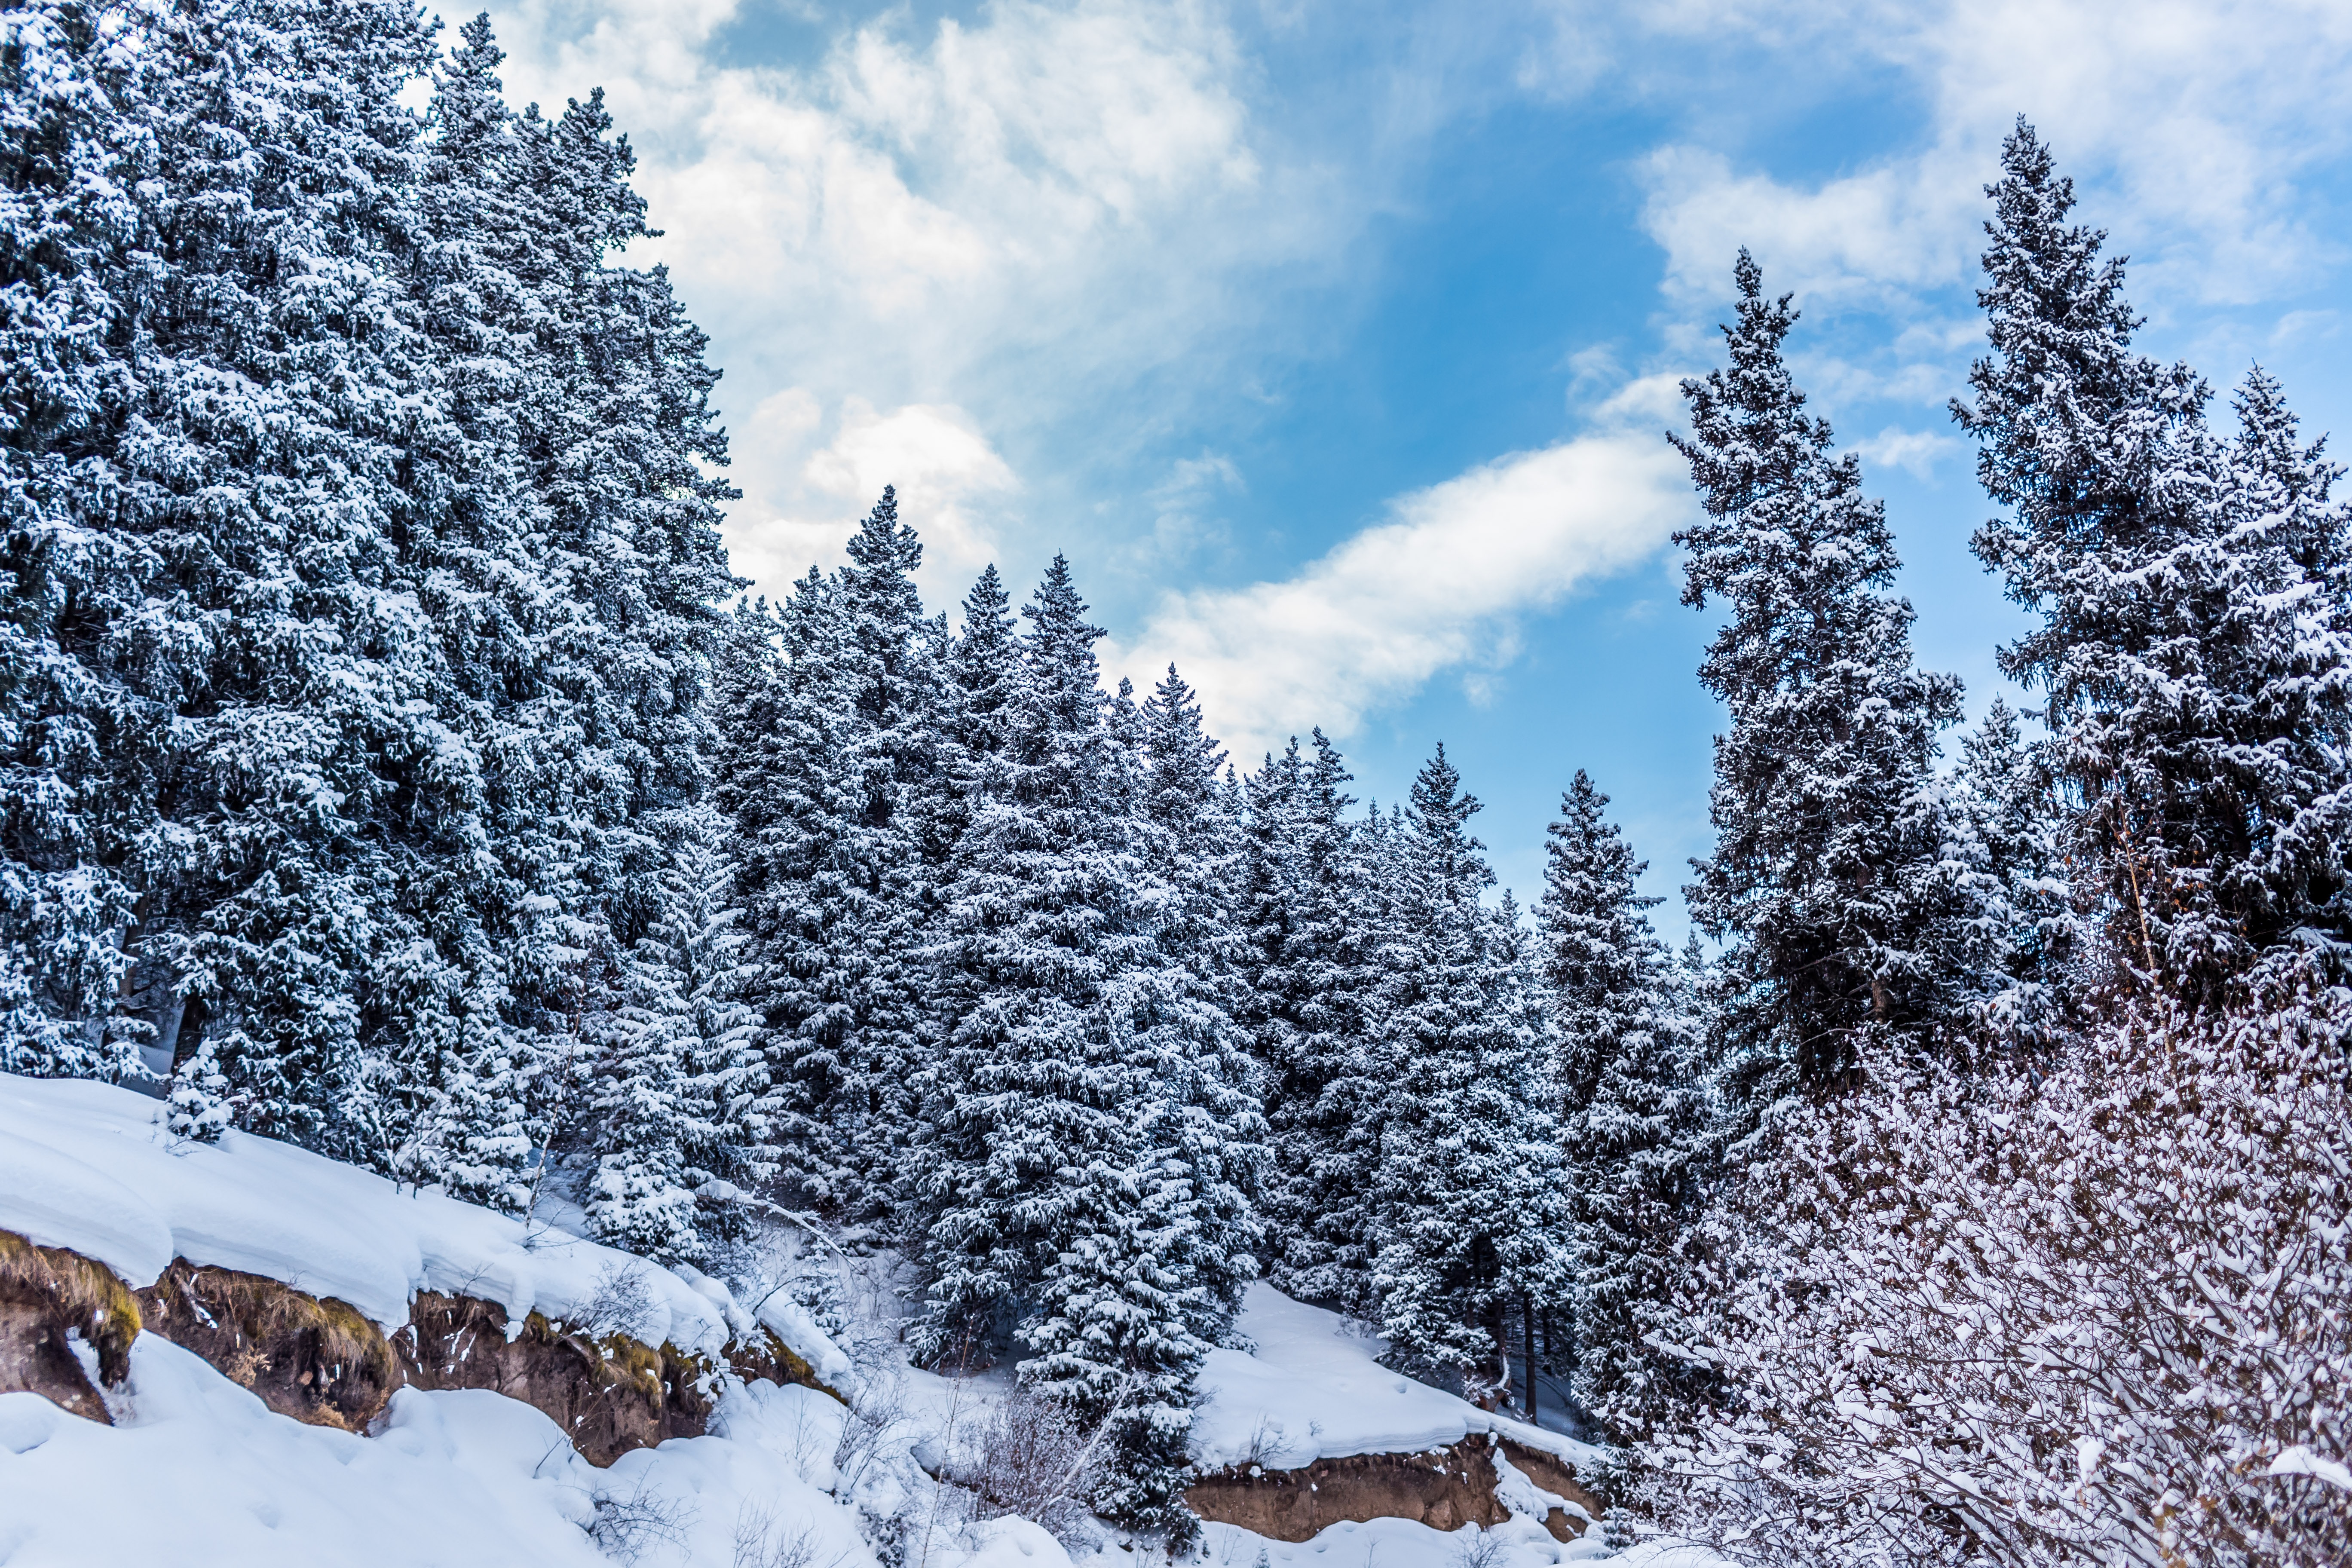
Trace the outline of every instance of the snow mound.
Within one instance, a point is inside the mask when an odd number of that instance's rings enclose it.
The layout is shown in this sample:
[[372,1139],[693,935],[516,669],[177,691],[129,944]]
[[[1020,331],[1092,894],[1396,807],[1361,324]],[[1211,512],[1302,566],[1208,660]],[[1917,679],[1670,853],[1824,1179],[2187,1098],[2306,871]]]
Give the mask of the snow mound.
[[[372,1173],[285,1143],[230,1131],[215,1146],[172,1139],[157,1100],[100,1082],[0,1075],[0,1227],[103,1261],[137,1288],[153,1283],[174,1257],[270,1278],[316,1296],[339,1298],[390,1331],[406,1323],[414,1294],[427,1289],[499,1302],[518,1332],[528,1312],[586,1321],[615,1281],[634,1275],[644,1284],[645,1310],[629,1328],[636,1339],[711,1355],[755,1321],[719,1282],[429,1192],[415,1194]],[[779,1293],[761,1305],[758,1317],[829,1382],[846,1376],[850,1360],[798,1304]]]
[[[577,1457],[555,1423],[530,1405],[489,1392],[396,1392],[379,1436],[364,1437],[279,1416],[187,1351],[149,1333],[133,1342],[127,1393],[110,1398],[116,1426],[79,1419],[30,1393],[0,1394],[0,1561],[27,1568],[107,1563],[236,1563],[241,1568],[448,1568],[458,1564],[609,1567],[615,1558],[708,1568],[800,1559],[823,1568],[878,1568],[850,1512],[829,1499],[787,1442],[796,1408],[833,1405],[811,1390],[759,1384],[729,1396],[745,1405],[734,1436],[677,1439],[628,1454],[602,1472]],[[747,1557],[739,1542],[758,1539],[767,1550]],[[1056,1568],[1050,1555],[1024,1568]]]
[[1212,1351],[1201,1373],[1191,1448],[1195,1461],[1211,1468],[1246,1462],[1276,1468],[1300,1468],[1320,1458],[1370,1453],[1411,1452],[1456,1443],[1471,1432],[1489,1432],[1588,1468],[1604,1457],[1600,1448],[1491,1412],[1377,1364],[1385,1342],[1358,1333],[1339,1314],[1296,1301],[1261,1281],[1249,1286],[1235,1328],[1255,1349]]

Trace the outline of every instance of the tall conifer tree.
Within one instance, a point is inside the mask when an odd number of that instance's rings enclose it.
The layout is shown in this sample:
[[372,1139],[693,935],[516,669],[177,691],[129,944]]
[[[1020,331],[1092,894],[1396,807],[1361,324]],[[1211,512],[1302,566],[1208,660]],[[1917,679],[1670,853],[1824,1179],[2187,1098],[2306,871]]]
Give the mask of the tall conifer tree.
[[1508,926],[1479,903],[1493,877],[1465,824],[1479,807],[1440,747],[1416,777],[1400,858],[1403,881],[1395,924],[1388,937],[1381,1047],[1395,1074],[1381,1141],[1379,1249],[1373,1272],[1384,1331],[1402,1357],[1462,1376],[1475,1390],[1508,1385],[1507,1313],[1528,1299],[1549,1304],[1564,1290],[1566,1255],[1554,1088],[1515,910],[1507,905]]
[[100,647],[107,626],[137,599],[159,561],[115,525],[122,492],[110,427],[134,372],[119,347],[122,248],[134,241],[140,221],[129,194],[136,167],[118,141],[121,68],[109,71],[97,8],[71,4],[12,9],[0,18],[0,1071],[111,1077],[136,1070],[142,1035],[117,1006],[132,953],[137,851],[153,807],[123,749],[147,729],[139,698]]
[[1731,1032],[1736,1083],[1758,1105],[1795,1085],[1827,1086],[1850,1075],[1865,1030],[1921,1041],[1948,1016],[1948,976],[1936,962],[1951,896],[1938,871],[1941,829],[1927,791],[1937,731],[1958,717],[1958,681],[1915,669],[1908,643],[1909,605],[1885,592],[1898,563],[1880,504],[1863,496],[1858,460],[1832,458],[1829,426],[1807,412],[1780,351],[1796,314],[1788,300],[1763,296],[1760,268],[1743,249],[1737,263],[1738,323],[1725,329],[1731,363],[1682,386],[1692,414],[1691,436],[1671,437],[1689,461],[1707,520],[1675,535],[1688,551],[1684,603],[1703,610],[1713,597],[1728,614],[1700,667],[1701,681],[1728,707],[1731,730],[1717,739],[1711,809],[1719,844],[1696,868],[1691,907],[1701,926],[1727,943],[1723,1026]]
[[1971,370],[1972,399],[1953,412],[1980,445],[1979,479],[2011,512],[1978,531],[1976,551],[2042,624],[2001,651],[2003,670],[2047,691],[2052,767],[2072,801],[2065,848],[2077,864],[2075,891],[2102,930],[2114,984],[2211,1002],[2257,953],[2309,931],[2345,936],[2347,702],[2347,510],[2328,493],[2336,471],[2300,441],[2273,382],[2257,370],[2238,398],[2243,433],[2232,446],[2207,430],[2208,386],[2187,364],[2160,365],[2130,346],[2139,321],[2123,295],[2123,260],[2102,258],[2103,233],[2069,222],[2075,197],[2032,129],[2021,122],[2005,143],[1980,297],[1994,352]]
[[1696,1021],[1684,1008],[1676,969],[1645,914],[1658,901],[1636,891],[1643,867],[1604,813],[1609,801],[1580,769],[1549,832],[1546,890],[1538,913],[1564,1110],[1561,1128],[1574,1248],[1575,1384],[1579,1405],[1620,1434],[1641,1434],[1698,1392],[1693,1365],[1654,1348],[1650,1337],[1682,1338],[1672,1304],[1693,1269],[1683,1253],[1707,1196],[1716,1116]]

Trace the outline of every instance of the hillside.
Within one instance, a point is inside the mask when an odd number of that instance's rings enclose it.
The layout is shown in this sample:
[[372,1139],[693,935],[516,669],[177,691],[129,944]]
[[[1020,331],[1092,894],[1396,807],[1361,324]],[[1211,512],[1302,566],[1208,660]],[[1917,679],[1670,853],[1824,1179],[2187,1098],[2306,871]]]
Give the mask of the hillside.
[[[76,1333],[73,1353],[104,1408],[81,1416],[22,1386],[28,1363],[1,1357],[0,1466],[0,1563],[16,1568],[142,1561],[250,1564],[655,1563],[735,1568],[846,1568],[910,1561],[941,1568],[1066,1563],[1066,1548],[1033,1521],[976,1518],[971,1494],[925,1473],[975,1449],[1013,1384],[999,1373],[952,1379],[908,1367],[888,1310],[847,1325],[862,1363],[782,1291],[749,1307],[722,1282],[384,1179],[275,1141],[231,1132],[213,1145],[172,1139],[157,1101],[110,1085],[0,1075],[0,1231],[97,1262],[142,1292],[184,1264],[274,1280],[310,1299],[347,1304],[396,1339],[419,1299],[458,1295],[498,1304],[518,1326],[531,1314],[667,1345],[710,1363],[708,1430],[625,1450],[600,1468],[541,1408],[489,1389],[398,1387],[361,1432],[276,1412],[248,1387],[267,1377],[251,1357],[214,1363],[152,1331],[136,1335],[120,1383],[106,1380],[89,1334]],[[1202,1373],[1194,1455],[1202,1469],[1297,1470],[1357,1456],[1425,1454],[1486,1433],[1589,1465],[1598,1450],[1497,1416],[1377,1365],[1380,1346],[1338,1317],[1254,1286],[1238,1322],[1249,1348],[1214,1351]],[[1212,1521],[1197,1551],[1219,1563],[1452,1564],[1465,1536],[1494,1539],[1481,1562],[1527,1568],[1600,1552],[1599,1540],[1556,1542],[1540,1521],[1555,1504],[1508,1464],[1481,1485],[1509,1512],[1507,1523],[1441,1530],[1402,1516],[1337,1522],[1304,1544]],[[730,1373],[724,1353],[757,1326],[774,1331],[832,1391]],[[17,1256],[0,1308],[12,1346],[40,1307]],[[1085,1558],[1134,1556],[1131,1535],[1083,1520],[1064,1531]]]

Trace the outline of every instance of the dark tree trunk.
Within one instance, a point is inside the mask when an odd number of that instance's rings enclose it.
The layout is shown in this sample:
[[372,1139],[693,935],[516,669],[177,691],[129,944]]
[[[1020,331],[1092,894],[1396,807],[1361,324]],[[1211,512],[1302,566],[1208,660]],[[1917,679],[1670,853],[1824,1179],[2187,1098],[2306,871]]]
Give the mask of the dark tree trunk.
[[1537,1424],[1538,1404],[1536,1331],[1536,1311],[1531,1295],[1522,1295],[1522,1311],[1526,1377],[1525,1406],[1529,1424]]

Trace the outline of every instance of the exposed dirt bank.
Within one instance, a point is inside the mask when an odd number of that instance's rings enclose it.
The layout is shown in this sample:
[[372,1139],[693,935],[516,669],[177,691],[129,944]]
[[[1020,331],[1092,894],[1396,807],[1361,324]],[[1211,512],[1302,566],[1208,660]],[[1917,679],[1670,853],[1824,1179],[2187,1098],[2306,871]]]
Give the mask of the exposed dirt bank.
[[[1202,1476],[1185,1493],[1190,1507],[1203,1520],[1237,1526],[1274,1539],[1306,1542],[1332,1524],[1391,1517],[1413,1520],[1447,1532],[1467,1522],[1491,1528],[1510,1517],[1497,1496],[1496,1445],[1490,1436],[1478,1432],[1449,1447],[1406,1454],[1368,1454],[1320,1459],[1302,1468],[1277,1470],[1236,1467]],[[1577,1480],[1571,1468],[1557,1457],[1504,1439],[1501,1452],[1544,1492],[1555,1493],[1598,1519],[1601,1505]],[[1556,1539],[1567,1542],[1580,1533],[1585,1522],[1565,1509],[1553,1507],[1544,1523]]]
[[[271,1279],[175,1259],[153,1286],[132,1292],[107,1268],[65,1249],[39,1247],[11,1233],[0,1232],[0,1392],[34,1391],[74,1414],[108,1422],[104,1402],[70,1346],[74,1335],[95,1350],[102,1383],[117,1387],[127,1374],[129,1345],[143,1327],[193,1352],[278,1413],[307,1423],[363,1433],[399,1387],[491,1390],[530,1403],[561,1426],[583,1457],[603,1468],[634,1448],[704,1432],[717,1390],[719,1368],[706,1358],[530,1313],[512,1335],[503,1306],[470,1297],[421,1291],[411,1303],[410,1321],[390,1336],[347,1302],[315,1297]],[[760,1340],[726,1346],[727,1367],[739,1376],[825,1388],[804,1360],[763,1329]]]

